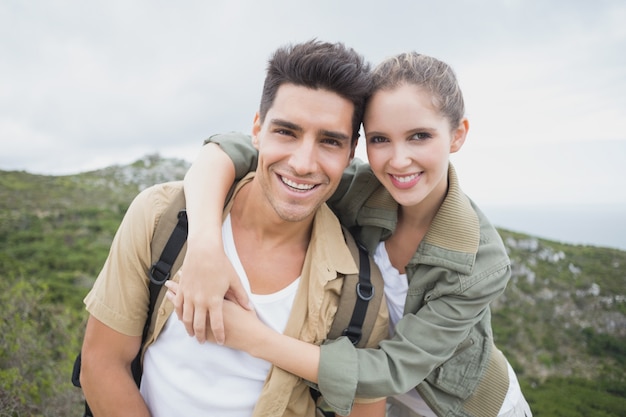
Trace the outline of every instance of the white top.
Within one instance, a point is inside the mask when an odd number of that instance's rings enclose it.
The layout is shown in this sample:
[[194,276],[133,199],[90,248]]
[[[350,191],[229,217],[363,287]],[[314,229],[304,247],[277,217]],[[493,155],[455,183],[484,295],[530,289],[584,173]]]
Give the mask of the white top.
[[[406,274],[402,274],[392,265],[385,247],[384,242],[380,242],[377,247],[373,257],[380,270],[384,280],[384,291],[387,301],[390,318],[390,334],[392,337],[395,332],[395,327],[404,314],[404,309],[408,287],[408,280]],[[515,407],[522,397],[522,393],[515,372],[507,361],[509,377],[509,384],[508,391],[498,415],[504,415]],[[437,417],[414,388],[407,393],[412,399],[411,403],[413,409],[421,414],[425,417]]]
[[[195,338],[188,335],[182,322],[178,320],[176,314],[172,314],[168,319],[163,330],[155,342],[145,352],[143,376],[140,389],[153,417],[193,416],[249,417],[256,403],[271,365],[267,362],[253,357],[246,353],[211,343],[199,344]],[[300,279],[299,278],[285,288],[272,294],[263,295],[251,294],[247,276],[237,254],[233,238],[229,215],[224,222],[222,231],[225,251],[241,280],[260,319],[273,329],[282,333],[288,320]]]

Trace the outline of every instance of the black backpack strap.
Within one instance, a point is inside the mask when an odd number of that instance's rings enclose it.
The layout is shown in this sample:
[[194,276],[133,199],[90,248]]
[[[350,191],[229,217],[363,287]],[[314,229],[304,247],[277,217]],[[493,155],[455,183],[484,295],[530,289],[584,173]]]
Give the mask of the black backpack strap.
[[332,340],[345,335],[358,347],[366,346],[378,315],[384,292],[384,285],[381,273],[373,260],[369,257],[366,249],[357,243],[351,234],[344,227],[344,236],[352,255],[359,266],[359,274],[345,275],[337,311],[327,338]]
[[188,225],[186,210],[182,209],[178,213],[178,221],[167,242],[158,260],[154,262],[149,272],[150,282],[160,287],[169,279],[174,263],[186,241],[187,237]]
[[[366,249],[357,243],[350,232],[345,227],[343,231],[346,242],[355,261],[359,266],[359,273],[345,275],[337,311],[326,339],[335,339],[341,336],[347,336],[356,347],[365,347],[368,342],[376,320],[383,299],[384,289],[384,284],[381,273],[374,261],[369,257]],[[310,394],[317,406],[316,417],[332,417],[336,415],[324,402],[320,392],[315,387],[310,387]]]
[[185,209],[181,209],[178,213],[178,221],[162,251],[158,260],[154,262],[149,272],[150,284],[149,283],[150,299],[146,324],[145,324],[141,343],[145,342],[151,322],[151,318],[161,289],[165,282],[171,278],[171,273],[175,263],[187,240],[188,224],[187,214]]
[[362,340],[362,328],[368,308],[369,301],[373,298],[375,291],[370,278],[370,266],[367,253],[361,245],[358,245],[359,253],[359,275],[355,290],[356,296],[353,312],[348,326],[343,330],[342,334],[348,337],[355,346]]
[[[146,321],[143,327],[141,348],[131,365],[131,369],[135,382],[139,387],[142,374],[142,362],[141,360],[143,348],[150,330],[153,325],[154,321],[152,316],[165,282],[170,279],[174,265],[186,242],[188,229],[188,223],[186,211],[183,209],[178,212],[176,225],[172,231],[158,259],[152,266],[148,273],[150,281],[149,286],[150,298],[148,308]],[[158,222],[157,228],[161,227],[161,222]],[[167,211],[164,216],[168,215]]]
[[167,183],[167,187],[173,187],[175,191],[167,209],[163,212],[157,223],[151,240],[152,266],[148,272],[150,297],[147,318],[144,328],[142,339],[142,348],[155,324],[154,310],[164,295],[163,284],[175,274],[182,264],[186,250],[186,244],[188,229],[188,222],[182,181]]
[[[142,335],[142,347],[131,364],[132,375],[138,387],[140,383],[142,372],[141,359],[143,346],[153,322],[153,313],[165,282],[171,278],[171,273],[180,267],[182,260],[180,256],[183,252],[187,238],[188,224],[187,215],[184,209],[185,202],[181,181],[176,185],[172,185],[180,188],[180,190],[168,208],[162,215],[156,226],[151,245],[153,256],[152,268],[148,271],[150,295],[147,316]],[[81,354],[79,352],[74,364],[72,377],[73,386],[80,387]],[[86,401],[83,417],[94,417]],[[174,216],[177,212],[176,223],[172,228]],[[157,259],[155,254],[159,254]]]

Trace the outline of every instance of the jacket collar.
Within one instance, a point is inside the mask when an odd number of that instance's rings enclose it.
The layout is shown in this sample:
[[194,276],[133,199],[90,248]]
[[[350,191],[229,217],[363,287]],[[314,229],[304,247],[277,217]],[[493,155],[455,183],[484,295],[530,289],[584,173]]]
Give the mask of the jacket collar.
[[479,219],[477,214],[472,207],[469,198],[461,191],[456,171],[450,163],[448,173],[448,192],[425,237],[423,242],[445,249],[458,252],[464,252],[474,254],[477,252],[480,238]]
[[325,203],[317,211],[315,216],[309,250],[321,254],[321,260],[327,261],[327,268],[332,271],[342,274],[351,274],[358,273],[358,268],[348,247],[339,221],[335,215]]
[[[448,166],[448,190],[445,198],[420,246],[412,261],[434,265],[444,265],[466,274],[471,270],[480,243],[480,231],[479,218],[469,199],[461,190],[456,172],[452,164]],[[381,240],[386,240],[395,228],[397,223],[397,211],[398,205],[384,187],[380,186],[367,200],[357,221],[363,229],[362,235],[364,242],[370,251]]]
[[[327,275],[333,279],[337,277],[336,272],[344,275],[358,273],[358,268],[347,246],[342,232],[342,228],[337,218],[325,203],[324,204],[316,211],[313,223],[311,237],[307,252],[307,256],[311,255],[317,260],[321,260],[327,264],[322,267],[333,274]],[[256,174],[252,171],[236,184],[223,213],[223,221],[231,209],[235,196],[243,186],[251,181]]]

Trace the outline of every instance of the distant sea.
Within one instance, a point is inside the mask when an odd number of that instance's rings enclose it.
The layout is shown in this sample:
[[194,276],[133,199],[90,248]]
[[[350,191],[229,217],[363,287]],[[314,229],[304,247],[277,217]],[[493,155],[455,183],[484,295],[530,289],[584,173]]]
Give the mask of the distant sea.
[[544,207],[534,206],[530,207],[510,206],[481,206],[482,210],[496,227],[564,243],[599,246],[626,250],[626,206],[580,206]]

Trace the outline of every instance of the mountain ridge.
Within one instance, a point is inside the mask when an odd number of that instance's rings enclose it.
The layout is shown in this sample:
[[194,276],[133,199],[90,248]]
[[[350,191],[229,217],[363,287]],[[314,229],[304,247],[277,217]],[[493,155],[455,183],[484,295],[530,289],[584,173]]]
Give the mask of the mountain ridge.
[[[84,173],[58,176],[30,174],[23,171],[0,171],[0,293],[7,297],[7,305],[22,299],[20,308],[10,309],[13,315],[0,317],[0,353],[0,389],[0,413],[4,404],[17,404],[16,396],[35,390],[37,395],[26,396],[40,414],[46,406],[56,409],[51,415],[71,415],[80,403],[80,392],[69,385],[69,367],[80,345],[85,317],[82,299],[93,283],[105,259],[115,231],[129,204],[138,192],[156,183],[182,179],[189,166],[186,161],[160,157],[154,153],[127,165],[117,165]],[[601,408],[608,415],[626,415],[626,300],[626,251],[615,249],[555,242],[530,235],[498,228],[511,258],[513,275],[504,293],[491,304],[496,342],[510,360],[535,411],[545,410],[556,401],[542,398],[563,387],[595,397],[579,407]],[[50,328],[56,329],[51,340],[36,340],[43,346],[33,346],[32,351],[20,352],[10,346],[30,346],[25,336],[50,332]],[[42,380],[46,378],[56,381],[37,388],[23,386],[25,380]],[[47,368],[54,369],[54,375],[28,374]],[[25,321],[15,321],[15,314],[23,314],[28,311]],[[577,415],[572,413],[556,414],[535,412],[536,415]],[[31,369],[25,363],[38,364]],[[601,397],[603,405],[594,404]],[[66,324],[60,329],[57,320]],[[594,415],[585,410],[584,417]]]

